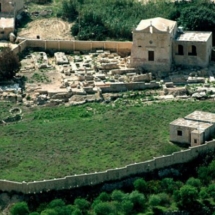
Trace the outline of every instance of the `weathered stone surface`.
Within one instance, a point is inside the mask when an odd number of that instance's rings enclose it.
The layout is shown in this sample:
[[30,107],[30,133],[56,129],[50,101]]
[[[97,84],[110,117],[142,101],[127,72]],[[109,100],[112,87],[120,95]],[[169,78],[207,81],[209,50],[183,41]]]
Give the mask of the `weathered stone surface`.
[[66,57],[65,53],[61,52],[56,52],[54,55],[56,64],[58,65],[67,64],[69,63],[67,56]]

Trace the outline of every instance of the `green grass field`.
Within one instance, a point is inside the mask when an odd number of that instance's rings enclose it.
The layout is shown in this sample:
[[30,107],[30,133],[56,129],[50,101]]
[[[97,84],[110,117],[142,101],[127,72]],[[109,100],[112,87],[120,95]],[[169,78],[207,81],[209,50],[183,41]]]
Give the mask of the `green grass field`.
[[[0,178],[4,179],[22,181],[30,181],[64,176],[82,173],[86,173],[105,170],[111,168],[124,166],[131,163],[143,161],[164,154],[169,154],[180,149],[179,147],[169,142],[169,122],[179,117],[182,117],[195,110],[201,110],[215,112],[215,105],[213,101],[193,102],[189,101],[167,102],[154,103],[150,105],[141,103],[134,99],[131,104],[122,100],[115,103],[115,106],[98,103],[87,104],[82,106],[70,107],[58,107],[35,109],[24,109],[24,115],[22,121],[1,126],[0,145]],[[12,104],[8,103],[0,103],[0,117],[4,118]]]

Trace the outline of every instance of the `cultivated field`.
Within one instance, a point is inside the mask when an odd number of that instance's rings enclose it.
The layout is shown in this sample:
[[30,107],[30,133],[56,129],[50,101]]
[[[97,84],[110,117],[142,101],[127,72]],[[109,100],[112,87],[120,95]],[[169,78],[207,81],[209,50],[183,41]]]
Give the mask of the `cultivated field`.
[[[134,100],[126,99],[109,104],[93,103],[81,106],[45,108],[39,109],[24,109],[23,120],[16,123],[12,123],[1,127],[0,146],[0,178],[5,179],[23,181],[29,181],[52,178],[81,173],[99,171],[149,159],[164,154],[169,154],[180,149],[179,147],[169,142],[169,122],[179,117],[182,117],[195,110],[201,110],[215,112],[214,102],[208,101],[201,102],[179,101],[152,103],[142,103],[139,97]],[[0,103],[0,115],[2,119],[6,116],[11,105],[10,103]]]

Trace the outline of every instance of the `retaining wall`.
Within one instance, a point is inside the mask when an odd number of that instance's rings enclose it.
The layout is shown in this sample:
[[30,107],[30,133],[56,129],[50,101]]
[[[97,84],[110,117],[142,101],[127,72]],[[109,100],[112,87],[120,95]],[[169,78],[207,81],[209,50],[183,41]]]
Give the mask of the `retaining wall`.
[[0,180],[0,190],[9,192],[12,191],[21,192],[26,194],[31,193],[36,193],[47,192],[51,190],[58,190],[69,189],[77,187],[87,186],[99,184],[105,182],[111,181],[118,180],[135,175],[142,173],[146,173],[155,170],[165,168],[172,165],[188,162],[195,158],[200,154],[209,152],[215,149],[215,140],[208,142],[203,145],[192,147],[186,150],[181,150],[183,151],[172,153],[174,154],[159,157],[143,162],[131,164],[121,168],[111,169],[107,170],[103,172],[84,174],[69,176],[65,176],[64,178],[60,178],[49,180],[38,181],[30,182],[19,182],[4,180]]
[[41,48],[45,50],[52,49],[60,51],[85,51],[98,50],[98,49],[114,51],[118,53],[129,54],[130,54],[131,49],[132,45],[132,42],[128,42],[108,41],[88,41],[68,40],[51,40],[31,39],[26,39],[20,38],[21,43],[19,43],[18,48],[14,49],[16,53],[20,52],[24,49],[22,49],[23,46],[28,47],[35,48]]

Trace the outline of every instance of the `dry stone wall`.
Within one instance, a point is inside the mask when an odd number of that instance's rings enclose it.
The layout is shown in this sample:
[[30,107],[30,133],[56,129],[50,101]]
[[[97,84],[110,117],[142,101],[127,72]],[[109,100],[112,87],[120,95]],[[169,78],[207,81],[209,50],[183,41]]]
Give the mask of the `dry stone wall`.
[[69,176],[63,178],[59,178],[50,180],[37,181],[29,182],[17,182],[5,180],[0,180],[0,191],[14,191],[24,193],[26,194],[31,193],[36,193],[47,192],[51,190],[59,190],[68,189],[99,184],[110,181],[119,180],[128,177],[143,173],[147,173],[156,170],[164,168],[176,164],[185,163],[190,161],[198,156],[198,155],[212,151],[215,149],[215,140],[211,141],[206,143],[206,144],[194,147],[190,147],[189,149],[178,152],[172,153],[174,154],[159,157],[143,162],[131,164],[121,168],[111,169],[107,170],[103,172],[99,172]]

